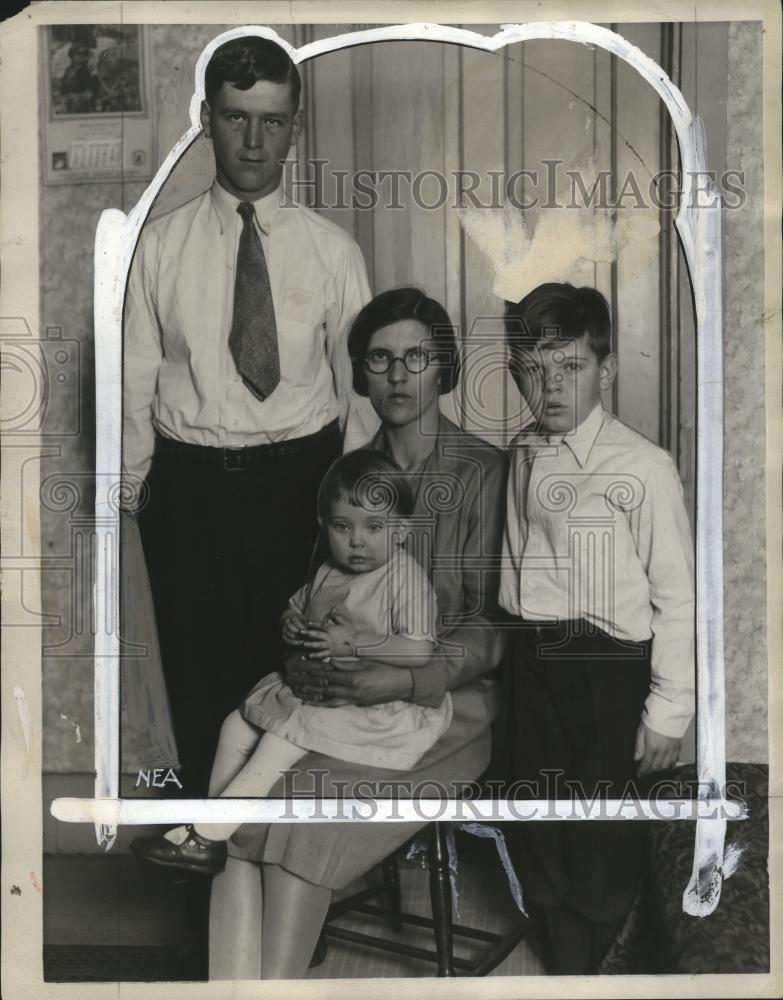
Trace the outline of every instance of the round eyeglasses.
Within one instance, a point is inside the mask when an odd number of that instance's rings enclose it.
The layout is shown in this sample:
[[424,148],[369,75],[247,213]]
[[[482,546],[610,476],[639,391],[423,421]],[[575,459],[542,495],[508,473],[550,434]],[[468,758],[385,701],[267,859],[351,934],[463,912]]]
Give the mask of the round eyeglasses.
[[367,371],[373,374],[383,374],[389,371],[395,361],[401,361],[410,374],[420,374],[428,367],[431,361],[439,357],[438,352],[432,352],[417,347],[408,349],[402,356],[394,356],[391,351],[379,348],[368,352],[363,359],[363,364]]

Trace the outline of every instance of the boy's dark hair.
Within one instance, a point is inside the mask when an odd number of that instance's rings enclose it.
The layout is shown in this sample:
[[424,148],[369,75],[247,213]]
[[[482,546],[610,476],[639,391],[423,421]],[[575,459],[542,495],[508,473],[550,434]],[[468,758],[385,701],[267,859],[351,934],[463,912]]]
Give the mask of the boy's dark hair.
[[248,90],[261,79],[280,84],[290,83],[294,109],[298,109],[301,87],[301,80],[297,69],[286,51],[271,40],[257,36],[244,36],[229,41],[218,47],[212,55],[205,71],[205,95],[207,103],[211,105],[215,96],[225,81],[240,90]]
[[386,291],[376,296],[363,307],[352,324],[348,337],[348,351],[353,363],[354,376],[353,386],[358,395],[367,397],[368,393],[366,374],[363,367],[363,362],[369,342],[373,334],[384,327],[405,320],[413,320],[422,324],[428,332],[428,336],[438,343],[438,349],[443,352],[440,364],[441,375],[440,394],[447,394],[457,386],[460,368],[460,362],[455,331],[448,314],[444,307],[434,299],[428,297],[422,289],[414,286],[403,286]]
[[610,309],[605,298],[597,289],[589,287],[576,288],[569,283],[545,283],[535,288],[518,303],[506,302],[505,325],[507,340],[512,349],[524,346],[524,340],[564,340],[579,339],[586,334],[591,348],[600,362],[611,352],[612,346]]
[[350,504],[371,511],[394,513],[402,517],[409,517],[413,510],[414,500],[411,488],[404,473],[394,461],[381,453],[370,449],[359,449],[341,456],[330,466],[319,487],[317,502],[318,515],[323,520],[327,520],[333,503],[344,496]]

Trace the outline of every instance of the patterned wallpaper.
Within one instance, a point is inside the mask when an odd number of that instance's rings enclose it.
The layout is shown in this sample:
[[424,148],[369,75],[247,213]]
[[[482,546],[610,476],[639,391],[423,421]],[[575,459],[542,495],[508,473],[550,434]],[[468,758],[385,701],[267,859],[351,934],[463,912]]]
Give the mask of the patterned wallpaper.
[[[92,302],[92,244],[97,220],[104,207],[130,209],[144,191],[141,184],[102,183],[40,188],[41,317],[43,327],[60,327],[63,339],[75,342],[74,363],[47,412],[47,430],[56,435],[43,460],[44,501],[41,512],[44,553],[62,557],[62,568],[44,575],[42,609],[54,619],[44,631],[44,769],[48,771],[89,771],[93,768],[91,640],[87,618],[91,592],[89,537],[84,525],[92,503],[89,482],[94,453]],[[761,328],[763,281],[758,262],[762,236],[761,200],[762,196],[761,125],[753,110],[760,105],[761,35],[758,26],[743,24],[730,26],[727,166],[746,170],[747,201],[742,209],[724,213],[724,261],[726,281],[726,468],[725,511],[726,639],[729,760],[766,761],[766,686],[764,524],[764,413],[761,405],[749,405],[749,386],[757,386],[760,401],[764,379],[764,347]],[[195,62],[204,44],[222,29],[218,26],[160,26],[151,30],[155,114],[161,155],[186,129]],[[194,193],[210,182],[202,167],[195,167],[186,179]],[[65,434],[78,418],[79,434]],[[194,151],[194,164],[204,164],[203,156]]]
[[[42,327],[62,328],[61,336],[75,360],[65,382],[59,384],[46,413],[44,430],[54,437],[45,438],[41,471],[42,492],[41,515],[42,549],[47,557],[58,557],[58,568],[42,574],[42,608],[60,622],[43,629],[43,767],[48,771],[90,770],[93,766],[92,645],[89,623],[92,583],[88,520],[94,497],[89,476],[94,466],[94,414],[92,309],[93,239],[100,211],[113,207],[130,208],[143,192],[143,184],[106,183],[40,187],[40,283]],[[66,432],[78,427],[79,433],[69,437]]]
[[[116,182],[40,187],[40,287],[42,328],[60,328],[62,340],[75,342],[67,381],[59,385],[46,411],[45,428],[54,443],[45,447],[41,470],[42,492],[41,526],[43,551],[50,557],[62,557],[63,567],[46,572],[42,581],[42,608],[52,623],[44,629],[43,692],[43,766],[46,771],[90,771],[93,765],[92,641],[88,626],[92,587],[91,561],[84,521],[94,502],[88,475],[94,467],[93,302],[93,240],[99,216],[107,207],[129,211],[142,195],[146,184]],[[155,25],[150,30],[153,101],[159,163],[189,125],[188,113],[197,59],[205,44],[228,26],[212,25]],[[185,182],[193,194],[209,185],[212,178],[191,173]],[[283,37],[293,38],[290,26],[277,29]],[[69,434],[77,420],[79,434]]]
[[766,445],[764,417],[765,352],[763,324],[763,196],[762,121],[756,110],[761,106],[761,25],[750,22],[729,25],[729,44],[727,123],[727,167],[745,172],[747,200],[742,208],[723,213],[724,307],[724,513],[725,647],[727,687],[727,755],[729,760],[763,762],[768,760],[767,704],[766,583],[764,506]]

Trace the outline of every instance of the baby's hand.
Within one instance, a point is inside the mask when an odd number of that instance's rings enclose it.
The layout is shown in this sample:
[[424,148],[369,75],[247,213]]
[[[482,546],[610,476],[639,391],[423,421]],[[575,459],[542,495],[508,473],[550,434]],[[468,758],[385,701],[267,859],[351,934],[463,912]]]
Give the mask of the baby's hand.
[[342,609],[341,604],[332,608],[324,623],[332,644],[332,655],[336,657],[347,657],[352,658],[356,656],[355,648],[358,636],[356,629],[350,624]]
[[301,633],[307,624],[303,616],[292,609],[288,609],[283,615],[281,619],[281,632],[283,640],[287,645],[298,646],[302,645]]
[[356,634],[353,628],[342,622],[327,625],[326,630],[331,646],[331,651],[330,655],[336,657],[351,657],[355,656],[355,646]]
[[332,612],[324,621],[323,625],[309,625],[302,631],[302,644],[308,651],[311,658],[318,659],[327,659],[331,657],[351,657],[355,655],[354,650],[356,634],[353,628],[346,623],[339,614]]

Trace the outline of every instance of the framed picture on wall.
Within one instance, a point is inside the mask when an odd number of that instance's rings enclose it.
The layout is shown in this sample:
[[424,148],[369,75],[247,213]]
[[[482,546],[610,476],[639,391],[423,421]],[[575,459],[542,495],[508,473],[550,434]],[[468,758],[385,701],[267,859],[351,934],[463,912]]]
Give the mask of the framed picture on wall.
[[41,28],[42,91],[45,111],[42,145],[44,183],[51,184],[123,180],[143,180],[151,177],[154,169],[153,134],[150,112],[151,92],[147,33],[141,25],[64,24]]

